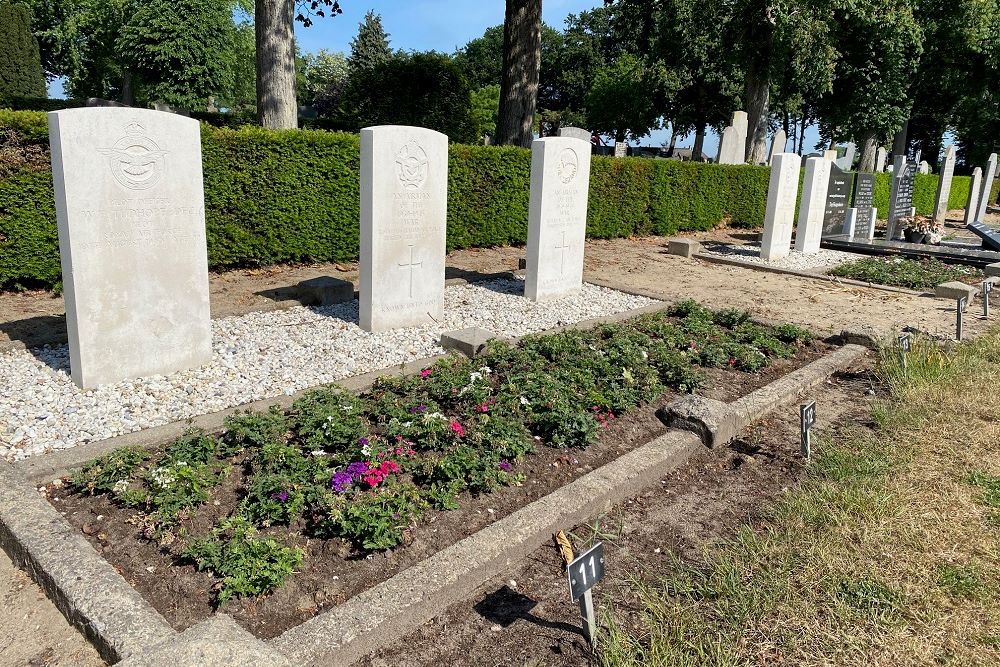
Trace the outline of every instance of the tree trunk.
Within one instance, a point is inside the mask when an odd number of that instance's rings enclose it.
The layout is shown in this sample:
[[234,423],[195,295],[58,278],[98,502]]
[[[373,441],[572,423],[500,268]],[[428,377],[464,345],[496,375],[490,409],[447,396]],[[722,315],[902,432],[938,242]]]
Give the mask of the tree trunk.
[[806,131],[808,124],[807,119],[804,115],[801,120],[798,143],[798,153],[801,157],[804,153],[804,140]]
[[702,162],[703,158],[702,156],[704,145],[706,124],[702,123],[697,126],[692,152],[692,160],[698,162]]
[[499,145],[515,145],[527,148],[531,146],[539,83],[541,55],[542,0],[507,0],[504,29],[503,77],[495,143]]
[[667,153],[667,157],[673,157],[676,147],[677,139],[678,139],[676,130],[672,123],[671,128],[671,136]]
[[756,64],[751,64],[747,73],[745,103],[748,120],[748,127],[745,151],[745,161],[751,164],[763,164],[766,160],[767,123],[769,107],[769,82],[765,70]]
[[862,140],[862,149],[861,156],[858,168],[858,172],[874,172],[876,164],[877,152],[878,145],[877,142],[877,137],[875,132],[869,131],[864,134]]
[[121,102],[125,105],[130,106],[134,106],[134,77],[130,70],[124,70],[122,79]]
[[798,135],[799,119],[795,118],[797,119],[793,119],[791,126],[791,131],[787,134],[792,140],[793,144],[792,149],[793,154],[799,152],[798,148],[799,144],[798,139]]
[[908,152],[908,130],[909,120],[907,120],[895,136],[892,153],[895,155],[900,155],[907,156]]
[[263,127],[273,129],[293,129],[297,127],[297,104],[295,83],[294,38],[294,0],[256,0],[255,5],[256,66],[257,80],[257,108],[258,120]]

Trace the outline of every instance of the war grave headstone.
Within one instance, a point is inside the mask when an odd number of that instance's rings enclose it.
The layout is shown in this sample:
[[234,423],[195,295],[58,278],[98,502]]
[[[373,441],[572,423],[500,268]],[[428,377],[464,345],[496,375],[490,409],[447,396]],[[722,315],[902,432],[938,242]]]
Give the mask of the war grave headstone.
[[844,172],[835,162],[830,168],[823,220],[822,237],[844,234],[845,218],[849,200],[853,187],[855,174],[851,172]]
[[886,166],[888,154],[884,147],[878,147],[876,154],[876,162],[875,169],[876,173],[881,173],[886,170]]
[[782,129],[778,129],[773,138],[768,156],[768,164],[770,164],[774,157],[776,155],[784,152],[785,146],[787,142],[787,133]]
[[998,158],[996,152],[990,155],[986,170],[984,174],[979,196],[979,203],[975,219],[976,222],[982,222],[988,208],[989,199],[992,191],[993,182],[997,174],[997,164]]
[[559,137],[570,137],[579,139],[588,143],[591,143],[592,133],[588,130],[581,128],[569,126],[559,128]]
[[896,223],[899,218],[912,216],[913,198],[916,170],[916,163],[906,161],[906,156],[897,156],[895,162],[890,197],[890,204],[888,214],[888,226],[886,238],[893,241],[898,235],[899,230]]
[[551,137],[533,141],[525,291],[525,297],[535,301],[542,301],[574,293],[582,289],[591,157],[589,144],[573,138]]
[[359,296],[360,324],[364,330],[377,331],[428,324],[442,319],[444,307],[448,162],[448,138],[443,134],[423,128],[400,126],[380,126],[362,129],[361,134],[361,238]]
[[857,148],[855,143],[851,142],[847,144],[844,157],[837,159],[836,164],[841,170],[845,172],[849,171],[853,165]]
[[805,172],[795,240],[795,249],[800,252],[809,254],[819,251],[822,235],[826,197],[830,176],[830,171],[833,164],[831,160],[824,158],[809,158],[806,162]]
[[930,167],[929,163],[925,161],[920,161],[918,168],[918,173],[926,175],[930,173]]
[[979,196],[982,183],[982,167],[975,167],[971,176],[969,198],[965,210],[964,221],[967,225],[975,221],[979,203]]
[[856,213],[854,219],[854,227],[849,236],[860,241],[870,241],[874,238],[877,212],[874,206],[875,174],[861,172],[856,175],[853,203],[853,209]]
[[628,144],[623,142],[616,142],[614,146],[614,157],[619,158],[627,157],[628,153]]
[[956,160],[956,150],[954,146],[950,146],[946,149],[940,176],[936,198],[934,220],[938,223],[943,223],[948,210],[948,205],[952,184]]
[[725,128],[721,137],[718,164],[745,164],[746,143],[748,128],[748,118],[746,112],[736,111],[733,115],[731,124]]
[[778,153],[772,159],[764,230],[761,247],[761,258],[768,261],[789,256],[798,187],[801,157],[794,153]]
[[124,107],[92,107],[48,113],[54,187],[72,379],[82,388],[197,367],[211,360],[212,350],[200,131],[199,122],[176,114]]

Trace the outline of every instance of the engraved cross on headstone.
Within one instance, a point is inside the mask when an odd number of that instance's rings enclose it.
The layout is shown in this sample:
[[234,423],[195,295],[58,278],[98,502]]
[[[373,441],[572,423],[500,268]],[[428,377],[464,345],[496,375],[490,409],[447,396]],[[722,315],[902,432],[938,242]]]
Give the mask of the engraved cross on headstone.
[[560,276],[564,275],[566,250],[570,249],[572,246],[566,243],[566,232],[562,232],[562,245],[556,245],[554,249],[561,251],[561,263]]
[[414,245],[409,245],[410,255],[410,259],[409,263],[400,263],[399,268],[409,269],[409,298],[413,298],[413,276],[414,268],[421,267],[424,261],[414,262]]

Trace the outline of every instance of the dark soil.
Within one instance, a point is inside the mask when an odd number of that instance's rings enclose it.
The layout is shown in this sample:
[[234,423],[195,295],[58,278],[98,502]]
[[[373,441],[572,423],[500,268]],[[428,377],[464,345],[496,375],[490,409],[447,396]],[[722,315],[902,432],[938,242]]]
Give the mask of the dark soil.
[[[388,552],[363,555],[341,539],[321,540],[298,535],[294,542],[307,552],[301,570],[273,594],[259,599],[230,601],[222,610],[259,638],[272,638],[328,608],[337,605],[566,484],[666,432],[655,411],[678,396],[668,392],[655,403],[636,410],[612,422],[595,444],[586,449],[560,450],[543,447],[522,462],[516,471],[525,475],[525,484],[478,497],[463,496],[459,511],[429,513],[409,533],[406,545]],[[213,502],[180,525],[166,542],[156,543],[143,538],[134,511],[116,506],[106,496],[90,497],[72,493],[65,487],[47,489],[53,503],[177,630],[188,628],[215,613],[212,605],[214,578],[179,559],[187,535],[208,534],[216,520],[231,513],[238,503],[243,474],[233,473],[213,493]],[[776,360],[759,374],[708,368],[708,386],[700,393],[724,401],[733,401],[826,354],[831,346],[817,341],[801,349],[794,359]],[[273,529],[280,540],[287,530]]]
[[[619,619],[635,623],[643,609],[632,582],[653,581],[669,568],[673,558],[698,561],[705,546],[716,539],[728,537],[741,525],[758,523],[759,512],[801,479],[806,466],[799,453],[798,405],[788,405],[747,428],[735,442],[718,450],[704,450],[654,487],[616,508],[593,524],[577,527],[572,534],[579,543],[597,535],[605,544],[606,578],[594,591],[599,616],[613,611]],[[581,634],[578,606],[570,601],[562,560],[555,548],[546,546],[535,551],[517,568],[487,583],[473,599],[454,605],[415,632],[358,663],[370,667],[406,667],[420,665],[515,666],[591,666],[592,654]],[[849,371],[836,375],[806,397],[818,400],[817,447],[825,437],[835,438],[841,430],[870,422],[872,382],[870,362],[865,361]]]

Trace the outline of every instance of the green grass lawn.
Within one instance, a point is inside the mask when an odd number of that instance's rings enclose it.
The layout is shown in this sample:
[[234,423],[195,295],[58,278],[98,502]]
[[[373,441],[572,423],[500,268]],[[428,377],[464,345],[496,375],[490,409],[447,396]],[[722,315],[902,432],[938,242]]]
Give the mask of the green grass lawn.
[[860,259],[840,265],[831,271],[830,275],[877,284],[915,289],[930,289],[944,282],[955,281],[977,284],[983,280],[983,273],[980,269],[958,265],[950,265],[935,259],[916,260],[900,258],[877,257]]
[[674,561],[666,570],[638,578],[633,585],[642,604],[640,628],[624,623],[624,610],[610,610],[598,649],[598,663],[605,666],[863,665],[869,667],[912,665],[1000,665],[1000,488],[1000,391],[1000,328],[988,335],[944,353],[926,341],[917,343],[904,370],[893,350],[886,350],[878,364],[883,396],[873,408],[872,425],[857,424],[840,442],[821,441],[805,482],[782,497],[753,527],[746,526],[727,539],[707,545],[701,562]]

